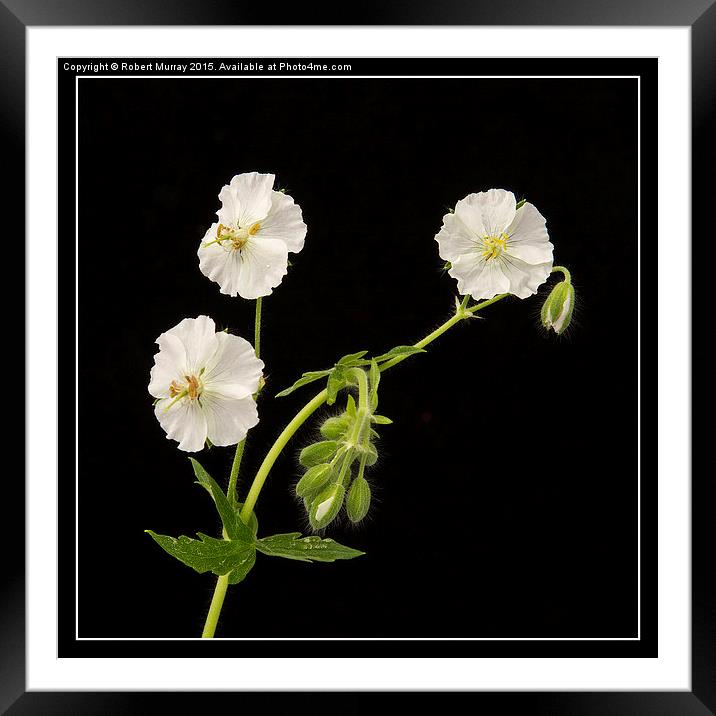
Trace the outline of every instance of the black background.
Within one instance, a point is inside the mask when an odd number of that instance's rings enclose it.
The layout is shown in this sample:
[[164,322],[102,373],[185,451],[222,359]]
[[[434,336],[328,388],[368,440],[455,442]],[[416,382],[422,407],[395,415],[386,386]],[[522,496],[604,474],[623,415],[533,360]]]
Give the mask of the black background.
[[[457,326],[428,349],[384,376],[380,410],[396,421],[382,430],[381,460],[371,473],[376,505],[363,526],[330,528],[329,535],[368,554],[352,562],[310,565],[260,557],[248,580],[228,594],[217,636],[635,637],[637,626],[637,106],[636,79],[82,79],[79,94],[79,635],[97,637],[198,637],[213,588],[214,577],[198,575],[165,555],[142,530],[177,535],[218,530],[212,506],[193,478],[186,455],[163,437],[146,390],[157,336],[185,317],[209,314],[219,325],[251,338],[253,303],[224,296],[199,271],[196,249],[218,206],[217,192],[236,172],[271,171],[302,207],[308,230],[306,245],[281,285],[266,301],[262,343],[269,384],[260,404],[261,424],[250,433],[241,488],[286,420],[313,394],[312,388],[280,400],[270,398],[305,370],[327,367],[342,353],[364,349],[376,352],[421,338],[451,314],[455,281],[442,273],[434,236],[448,207],[470,192],[501,186],[529,199],[546,216],[557,262],[571,267],[580,300],[574,328],[559,340],[537,326],[542,295],[525,300],[510,299],[485,310],[483,320]],[[262,534],[294,530],[306,522],[292,496],[297,450],[315,437],[315,420],[278,461],[257,505]],[[226,480],[233,451],[215,448],[199,458],[218,480]]]

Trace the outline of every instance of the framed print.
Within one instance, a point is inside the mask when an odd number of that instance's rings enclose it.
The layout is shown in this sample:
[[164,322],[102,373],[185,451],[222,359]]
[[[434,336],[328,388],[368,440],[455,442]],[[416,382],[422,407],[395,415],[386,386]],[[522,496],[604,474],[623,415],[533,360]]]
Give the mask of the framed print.
[[[70,4],[61,18],[10,8],[6,53],[19,96],[4,103],[9,133],[27,123],[27,579],[26,640],[8,635],[9,712],[131,710],[135,691],[352,691],[469,691],[484,704],[512,699],[541,714],[605,710],[704,713],[714,707],[707,525],[691,495],[707,488],[690,472],[689,391],[690,292],[689,67],[692,63],[694,141],[711,113],[714,8],[696,8],[688,18],[653,17],[654,27],[622,27],[648,19],[592,18],[603,27],[487,27],[465,15],[463,27],[282,27],[212,26],[188,4],[169,28],[158,18],[114,8],[101,23]],[[8,162],[24,167],[19,143],[8,134]],[[430,24],[418,12],[404,24]]]

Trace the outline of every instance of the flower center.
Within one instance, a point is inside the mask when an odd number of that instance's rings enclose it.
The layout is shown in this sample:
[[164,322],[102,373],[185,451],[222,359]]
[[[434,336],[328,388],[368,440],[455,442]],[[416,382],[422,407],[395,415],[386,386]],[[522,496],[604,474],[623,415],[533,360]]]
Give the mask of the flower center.
[[499,257],[506,249],[506,245],[509,238],[507,234],[503,233],[498,236],[486,236],[482,238],[483,246],[483,250],[482,257],[489,260]]
[[260,228],[260,223],[256,222],[248,227],[240,227],[228,226],[221,224],[218,225],[216,235],[216,242],[222,245],[224,241],[230,241],[230,249],[237,250],[243,248],[248,241],[249,237],[255,235]]
[[184,375],[185,384],[175,379],[169,386],[169,396],[174,399],[173,403],[184,397],[188,397],[192,401],[199,397],[203,389],[202,385],[197,377],[192,375]]

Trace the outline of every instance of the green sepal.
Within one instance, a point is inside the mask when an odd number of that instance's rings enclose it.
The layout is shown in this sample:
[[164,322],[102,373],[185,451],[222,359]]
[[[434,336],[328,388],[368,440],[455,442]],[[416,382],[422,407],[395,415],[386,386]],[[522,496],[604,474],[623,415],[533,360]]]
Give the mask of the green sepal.
[[307,468],[322,463],[329,462],[339,447],[337,441],[328,440],[318,442],[308,446],[303,449],[300,454],[299,459],[300,464]]
[[299,388],[303,386],[318,380],[331,374],[333,369],[327,369],[329,370],[315,371],[310,371],[302,374],[302,377],[297,380],[292,386],[276,394],[276,397],[284,397],[290,394]]
[[207,490],[213,499],[228,539],[233,540],[242,540],[246,542],[251,542],[253,538],[250,528],[242,522],[237,512],[229,502],[226,496],[215,481],[197,460],[189,457],[198,483]]
[[371,417],[371,421],[376,424],[384,425],[388,425],[394,423],[391,419],[385,416],[374,414]]
[[516,204],[516,210],[520,209],[526,202],[526,200],[525,198],[521,198]]
[[312,561],[331,562],[338,560],[351,559],[365,554],[364,552],[342,545],[331,539],[323,539],[317,536],[302,537],[300,533],[279,534],[258,540],[256,544],[257,550],[267,555],[308,562]]
[[373,359],[378,363],[387,361],[397,357],[406,357],[414,354],[427,352],[424,349],[413,346],[396,346],[389,351]]
[[145,530],[167,553],[199,573],[211,572],[218,576],[222,576],[232,572],[232,577],[229,581],[233,584],[242,580],[253,566],[255,559],[255,544],[253,539],[249,541],[217,539],[201,533],[197,533],[198,539],[181,536],[177,538],[157,534],[151,530]]
[[357,410],[355,401],[352,395],[349,394],[347,398],[346,407],[346,412],[350,417],[355,418],[357,414]]

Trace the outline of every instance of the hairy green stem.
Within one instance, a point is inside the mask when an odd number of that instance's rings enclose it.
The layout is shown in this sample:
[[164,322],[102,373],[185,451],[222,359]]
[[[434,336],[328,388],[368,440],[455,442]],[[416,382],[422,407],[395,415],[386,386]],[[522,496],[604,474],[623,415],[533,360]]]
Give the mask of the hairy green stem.
[[571,282],[571,274],[567,268],[562,266],[554,266],[551,271],[551,273],[560,272],[563,274],[566,281],[569,285]]

